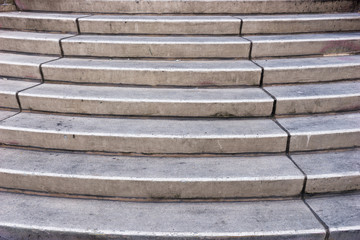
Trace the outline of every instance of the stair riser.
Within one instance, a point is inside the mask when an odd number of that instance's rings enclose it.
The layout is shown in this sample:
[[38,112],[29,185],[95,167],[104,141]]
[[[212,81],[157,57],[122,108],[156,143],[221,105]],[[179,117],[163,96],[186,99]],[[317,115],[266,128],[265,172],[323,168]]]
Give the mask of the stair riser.
[[48,0],[40,0],[36,1],[28,0],[20,0],[17,5],[20,9],[25,10],[56,11],[81,12],[125,13],[191,13],[210,14],[215,13],[240,14],[244,13],[248,14],[257,13],[300,13],[307,12],[311,13],[316,12],[334,12],[351,11],[354,9],[356,2],[352,0],[336,1],[327,0],[323,1],[284,1],[274,0],[270,1],[266,0],[255,1],[247,0],[239,2],[234,0],[222,1],[204,1],[200,0],[192,1],[133,1],[129,0],[119,1],[109,1],[93,0],[89,1],[83,0],[78,1],[66,0],[53,0],[49,2]]

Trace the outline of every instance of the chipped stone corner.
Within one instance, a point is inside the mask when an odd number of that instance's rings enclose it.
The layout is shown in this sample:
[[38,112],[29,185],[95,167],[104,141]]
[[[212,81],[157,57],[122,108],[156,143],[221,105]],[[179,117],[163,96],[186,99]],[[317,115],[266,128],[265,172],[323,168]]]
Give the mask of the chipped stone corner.
[[16,10],[16,6],[15,5],[14,0],[0,0],[0,12],[14,11]]

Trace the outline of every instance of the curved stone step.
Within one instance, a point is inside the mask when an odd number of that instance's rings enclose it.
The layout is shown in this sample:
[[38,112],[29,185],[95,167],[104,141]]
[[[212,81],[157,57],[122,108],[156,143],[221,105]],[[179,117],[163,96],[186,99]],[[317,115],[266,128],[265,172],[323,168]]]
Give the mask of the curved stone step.
[[34,86],[39,83],[34,82],[18,81],[20,80],[14,81],[16,80],[1,79],[0,77],[0,107],[9,108],[19,108],[19,105],[17,100],[16,95],[17,92],[28,88]]
[[250,36],[245,37],[251,41],[252,41],[252,48],[251,57],[254,58],[270,57],[291,56],[321,55],[338,54],[352,54],[360,52],[360,32],[353,32],[349,33],[333,33],[311,34],[283,35]]
[[42,56],[35,56],[19,54],[1,53],[0,51],[0,76],[11,77],[25,78],[36,79],[42,79],[40,71],[40,65],[43,63],[56,59],[56,58],[52,57]]
[[303,14],[289,15],[291,14],[283,15],[268,15],[252,16],[246,15],[242,16],[238,16],[242,21],[242,26],[241,33],[246,35],[261,34],[285,34],[298,33],[335,32],[356,31],[360,31],[360,13],[336,13],[334,14]]
[[268,84],[287,83],[302,83],[313,82],[332,81],[352,79],[356,79],[360,78],[360,55],[356,55],[352,56],[323,57],[319,58],[302,58],[280,59],[258,60],[254,61],[264,69],[263,83],[266,85]]
[[359,239],[360,237],[360,208],[359,204],[360,200],[360,194],[355,194],[353,195],[347,195],[331,197],[319,198],[315,198],[307,199],[306,201],[315,212],[329,229],[329,239],[342,239],[346,240]]
[[303,114],[340,111],[351,111],[360,110],[360,81],[354,81],[352,82],[343,82],[320,84],[298,85],[288,85],[267,87],[264,89],[276,98],[276,114]]
[[85,18],[79,19],[79,25],[81,33],[113,34],[152,34],[150,35],[159,34],[172,34],[179,35],[183,34],[194,35],[240,35],[240,28],[241,20],[237,18],[229,16],[169,16],[129,15],[95,15]]
[[291,134],[289,150],[292,151],[303,151],[316,150],[351,147],[360,147],[360,113],[352,113],[350,114],[343,114],[319,116],[299,117],[278,119],[278,122]]
[[[302,200],[247,202],[203,202],[193,203],[169,202],[130,202],[60,198],[6,193],[0,193],[0,222],[0,228],[1,236],[8,239],[27,239],[32,240],[40,237],[51,239],[123,239],[230,239],[238,238],[243,239],[262,239],[266,240],[275,239],[291,239],[298,240],[302,239],[317,240],[324,239],[326,231]],[[351,210],[355,210],[354,206]]]
[[245,60],[233,61],[151,61],[129,60],[111,60],[64,58],[59,60],[42,65],[45,80],[84,83],[100,83],[121,84],[144,85],[187,86],[225,86],[248,85],[259,85],[261,77],[261,69],[250,61]]
[[86,56],[109,57],[132,58],[249,58],[250,42],[240,37],[197,37],[169,36],[159,37],[137,36],[96,35],[79,35],[61,41],[62,46],[65,56]]
[[43,84],[39,86],[19,93],[20,102],[23,109],[27,109],[50,112],[56,112],[82,114],[129,115],[156,116],[186,116],[190,117],[239,116],[270,116],[272,112],[274,100],[260,88],[212,89],[183,89],[161,88],[146,88],[112,87],[86,86],[54,84]]
[[354,150],[349,150],[336,152],[301,154],[292,155],[291,157],[307,176],[305,192],[309,194],[320,193],[360,190],[360,152],[359,148]]
[[79,18],[87,16],[88,15],[70,14],[49,13],[29,12],[0,12],[0,25],[2,29],[24,30],[39,31],[62,32],[73,33],[77,33],[78,31],[76,20]]
[[61,51],[59,42],[63,38],[73,36],[68,34],[43,33],[28,32],[10,31],[0,30],[0,50],[16,52],[31,53],[42,54],[57,55],[61,55]]
[[200,158],[192,157],[174,158],[140,157],[100,156],[93,155],[44,152],[0,148],[0,187],[55,193],[122,197],[133,198],[174,198],[178,199],[197,198],[230,198],[269,197],[278,196],[283,197],[300,195],[304,182],[304,176],[286,156],[236,157],[214,157]]
[[25,113],[21,113],[0,123],[0,142],[5,144],[59,149],[93,151],[122,152],[149,153],[235,153],[258,152],[284,152],[286,147],[287,135],[276,123],[269,119],[235,120],[177,120],[147,119],[123,119],[61,116]]
[[144,1],[122,0],[79,0],[75,1],[71,0],[22,0],[17,2],[17,6],[22,10],[57,11],[71,12],[120,13],[174,13],[178,14],[183,13],[194,13],[206,14],[215,13],[236,14],[285,13],[302,13],[307,12],[311,13],[322,12],[345,12],[355,10],[356,4],[356,0],[344,0],[340,1],[326,0],[319,1],[313,0],[308,1],[298,0],[233,0],[152,0]]

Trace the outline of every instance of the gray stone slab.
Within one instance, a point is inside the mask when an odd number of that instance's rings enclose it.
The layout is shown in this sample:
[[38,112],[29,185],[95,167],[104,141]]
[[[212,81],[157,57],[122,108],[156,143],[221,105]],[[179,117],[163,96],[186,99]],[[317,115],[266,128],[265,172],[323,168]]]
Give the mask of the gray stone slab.
[[20,99],[23,109],[28,109],[52,112],[60,112],[92,114],[131,115],[160,116],[201,116],[205,117],[214,116],[271,116],[274,100],[260,88],[212,89],[185,89],[163,88],[108,87],[92,86],[82,86],[58,84],[43,84],[43,85],[24,91],[19,94]]
[[0,76],[16,77],[25,78],[37,79],[41,79],[40,69],[39,68],[41,63],[44,63],[51,60],[56,59],[53,57],[37,56],[33,56],[20,54],[0,53]]
[[0,121],[1,121],[16,114],[18,112],[12,111],[10,111],[0,110]]
[[354,190],[360,190],[360,150],[349,150],[345,151],[322,153],[292,155],[292,158],[305,173],[307,175],[306,192],[307,193],[336,192]]
[[317,214],[325,223],[329,227],[330,235],[329,239],[346,240],[352,240],[360,238],[360,195],[342,195],[344,196],[330,197],[326,198],[310,199],[306,200]]
[[9,121],[3,121],[0,125],[0,138],[1,142],[14,145],[33,146],[48,148],[75,150],[150,153],[230,153],[253,152],[284,152],[288,135],[271,120],[195,120],[125,119],[78,117],[23,113],[16,116]]
[[21,81],[16,81],[8,80],[4,78],[0,78],[0,107],[13,108],[19,108],[19,106],[16,98],[16,94],[17,92],[36,85],[38,83]]
[[177,36],[155,37],[133,36],[98,35],[81,35],[67,39],[61,41],[65,56],[93,56],[108,57],[141,58],[145,57],[152,58],[248,58],[250,49],[250,42],[240,37],[189,37]]
[[73,36],[66,34],[42,33],[27,32],[11,31],[0,30],[0,50],[12,51],[19,52],[30,53],[47,54],[60,55],[61,53],[59,42],[61,38]]
[[317,14],[275,15],[246,16],[237,16],[243,21],[241,33],[243,34],[274,34],[297,33],[327,32],[360,31],[360,13],[336,13],[334,14]]
[[354,0],[344,0],[335,2],[332,0],[312,1],[294,0],[241,0],[176,0],[152,0],[144,1],[122,0],[79,0],[75,1],[71,0],[51,0],[51,5],[48,0],[21,0],[21,4],[17,6],[22,10],[58,11],[76,12],[131,13],[195,13],[215,13],[236,14],[269,13],[277,13],[332,12],[349,12],[354,10],[355,5]]
[[291,114],[312,113],[316,113],[338,111],[347,111],[360,110],[360,81],[354,81],[352,82],[329,83],[323,84],[295,85],[288,85],[268,87],[264,88],[277,99],[276,110],[276,114]]
[[196,35],[205,34],[214,35],[218,34],[231,35],[239,35],[240,31],[240,26],[241,20],[230,16],[155,16],[123,15],[95,15],[90,17],[79,19],[80,32],[85,33],[117,34],[187,34]]
[[24,30],[38,31],[65,32],[77,33],[78,31],[76,21],[77,18],[86,16],[87,15],[71,14],[45,13],[33,12],[0,12],[0,24],[1,28],[5,29]]
[[286,56],[320,55],[341,54],[352,54],[360,52],[360,32],[355,32],[351,33],[334,33],[312,34],[282,35],[253,36],[249,36],[246,38],[252,41],[252,52],[251,54],[253,58],[265,57]]
[[65,58],[46,64],[42,65],[45,80],[56,80],[72,82],[91,83],[103,83],[122,84],[145,85],[200,86],[208,86],[214,85],[218,86],[237,85],[260,85],[261,69],[253,63],[249,61],[166,61],[110,60],[82,59],[70,58]]
[[277,239],[286,240],[284,239],[298,240],[303,239],[316,240],[325,239],[325,230],[302,201],[239,202],[211,203],[202,202],[196,203],[163,203],[106,201],[56,198],[0,193],[0,203],[2,207],[0,211],[0,228],[1,236],[7,238],[20,238],[34,239],[40,236],[56,240],[61,239],[101,239],[105,238],[118,239],[167,239],[171,238],[182,239],[259,239],[264,240]]
[[351,147],[360,146],[360,113],[354,113],[352,114],[343,114],[319,116],[288,118],[278,119],[279,123],[286,129],[288,130],[291,136],[290,141],[290,151],[301,151],[314,150],[338,148]]
[[342,56],[332,57],[310,58],[273,59],[269,60],[256,60],[255,62],[264,68],[264,76],[263,80],[264,84],[283,83],[313,82],[329,81],[360,78],[360,56],[356,55],[354,56]]
[[54,153],[0,148],[0,187],[72,194],[128,197],[157,198],[225,198],[248,197],[291,196],[299,195],[303,187],[304,176],[290,160],[284,156],[238,157],[209,157],[205,158],[187,157],[178,158],[101,156],[81,154]]

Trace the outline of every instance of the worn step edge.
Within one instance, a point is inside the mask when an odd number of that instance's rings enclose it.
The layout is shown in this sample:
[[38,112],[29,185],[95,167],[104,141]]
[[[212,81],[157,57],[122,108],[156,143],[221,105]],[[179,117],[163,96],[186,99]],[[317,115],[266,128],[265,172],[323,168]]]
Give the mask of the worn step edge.
[[304,117],[282,118],[278,119],[278,122],[290,133],[290,138],[289,151],[301,151],[320,150],[351,147],[360,147],[360,113],[349,113],[347,114],[325,115]]
[[0,209],[0,236],[7,238],[11,237],[33,239],[40,236],[53,239],[95,239],[106,238],[119,239],[123,238],[142,239],[167,239],[171,238],[184,239],[195,239],[212,238],[231,239],[238,237],[249,239],[256,239],[260,237],[267,240],[276,238],[287,239],[323,239],[325,235],[325,230],[302,200],[282,201],[240,202],[186,203],[177,202],[173,203],[129,202],[72,199],[54,198],[16,194],[0,193],[0,204],[5,207]]
[[54,193],[134,198],[232,198],[273,197],[273,196],[284,197],[300,195],[304,182],[304,176],[288,158],[284,156],[233,157],[191,158],[192,157],[174,158],[140,157],[99,156],[94,155],[57,153],[0,148],[0,187]]
[[125,115],[156,116],[181,116],[186,117],[237,116],[241,117],[258,116],[270,116],[272,112],[274,100],[259,88],[216,89],[200,89],[140,88],[118,87],[82,86],[73,85],[43,84],[43,85],[21,92],[19,95],[20,102],[23,109],[28,110],[82,114]]
[[225,86],[248,85],[259,85],[261,77],[261,68],[250,61],[244,60],[234,61],[230,60],[226,61],[165,61],[123,60],[109,60],[69,58],[64,58],[53,62],[42,65],[45,81],[61,81],[77,83],[90,83],[97,84],[101,83],[114,84],[143,85],[184,86]]
[[149,153],[223,153],[284,152],[286,147],[287,135],[276,123],[269,119],[241,120],[176,120],[144,119],[77,117],[22,113],[0,123],[0,141],[5,144],[60,149],[90,151]]
[[299,83],[318,82],[343,80],[352,79],[360,79],[360,55],[354,55],[352,56],[320,57],[321,58],[303,58],[281,59],[255,60],[255,62],[264,69],[263,83],[266,85],[272,84]]
[[360,31],[360,13],[336,13],[332,14],[317,14],[275,15],[246,16],[236,16],[242,20],[242,25],[241,34],[247,35],[268,34],[282,34],[305,33],[328,32]]
[[95,35],[79,35],[61,41],[62,48],[65,56],[109,57],[136,58],[170,58],[174,59],[191,58],[237,58],[248,59],[250,50],[250,42],[238,36],[234,37],[224,36],[219,37],[213,36],[168,36],[160,37],[138,36]]
[[360,156],[360,149],[351,149],[347,150],[320,153],[298,154],[292,154],[291,157],[297,165],[306,175],[307,180],[306,183],[305,193],[309,194],[347,191],[360,190],[360,166],[359,162]]
[[276,100],[276,110],[275,114],[304,114],[317,113],[341,111],[353,111],[360,110],[360,81],[353,81],[351,82],[343,82],[320,84],[298,85],[290,85],[266,87],[265,88]]
[[353,32],[349,33],[333,33],[305,34],[277,35],[255,36],[246,36],[252,43],[251,58],[277,57],[296,56],[319,55],[342,54],[355,54],[360,52],[360,32]]

